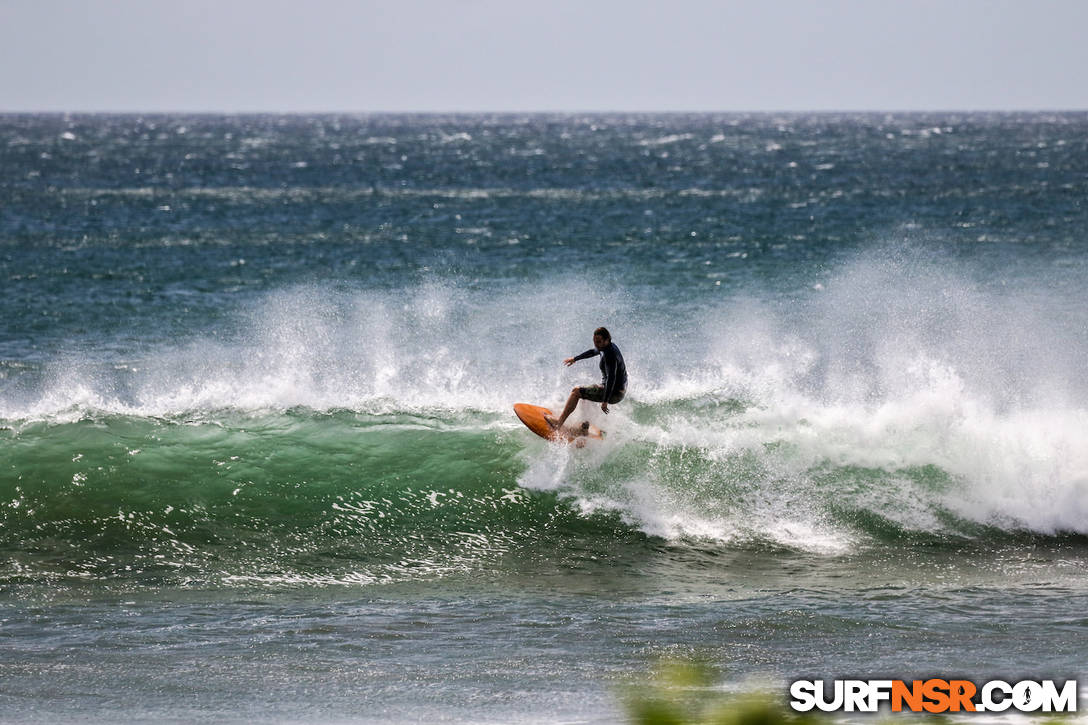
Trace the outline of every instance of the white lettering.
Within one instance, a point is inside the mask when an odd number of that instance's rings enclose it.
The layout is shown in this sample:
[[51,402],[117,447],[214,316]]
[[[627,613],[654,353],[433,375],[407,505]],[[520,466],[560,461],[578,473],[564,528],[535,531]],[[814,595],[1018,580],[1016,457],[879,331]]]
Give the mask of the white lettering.
[[[985,711],[1000,712],[1007,710],[1013,703],[1011,697],[1013,691],[1012,687],[1009,683],[999,680],[995,680],[989,682],[984,685],[981,692],[981,696],[983,707],[979,708]],[[994,694],[996,691],[1002,694],[1001,699],[995,699]]]
[[844,704],[846,712],[863,711],[868,711],[866,706],[868,685],[866,681],[858,680],[849,680],[845,682]]
[[987,681],[970,701],[966,700],[967,692],[975,692],[975,684],[965,680],[930,679],[924,682],[914,681],[914,691],[920,685],[927,694],[924,706],[906,689],[893,699],[893,693],[907,682],[891,680],[797,680],[790,685],[791,707],[798,712],[808,712],[816,708],[825,712],[879,712],[882,703],[891,702],[898,708],[904,705],[917,712],[937,705],[940,711],[950,709],[956,711],[973,709],[978,712],[1003,712],[1013,708],[1020,712],[1077,712],[1078,685],[1076,680],[1064,680],[1060,687],[1052,680],[1024,680],[1013,684],[1000,680]]
[[1031,681],[1020,681],[1013,688],[1012,700],[1014,705],[1019,712],[1033,712],[1039,709],[1042,705],[1042,688],[1038,683]]
[[825,689],[826,683],[820,680],[817,706],[821,711],[832,712],[839,710],[843,706],[844,700],[844,682],[836,679],[833,684],[834,698],[828,702]]
[[1050,712],[1054,711],[1061,712],[1077,712],[1077,684],[1075,680],[1067,680],[1059,693],[1053,680],[1045,680],[1042,684],[1046,703],[1043,711]]
[[816,704],[816,687],[814,682],[799,680],[791,684],[790,693],[793,698],[790,703],[793,710],[800,712],[809,712]]
[[893,684],[892,680],[869,680],[870,689],[868,700],[868,712],[878,712],[881,701],[890,701]]

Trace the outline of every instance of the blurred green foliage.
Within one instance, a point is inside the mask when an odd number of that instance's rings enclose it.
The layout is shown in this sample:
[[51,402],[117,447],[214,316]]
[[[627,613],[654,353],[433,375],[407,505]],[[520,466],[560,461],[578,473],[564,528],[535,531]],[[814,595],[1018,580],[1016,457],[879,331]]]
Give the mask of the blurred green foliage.
[[829,717],[795,712],[789,706],[784,696],[778,697],[769,692],[756,690],[737,694],[725,692],[716,686],[717,673],[711,665],[698,661],[669,661],[661,664],[649,681],[630,684],[625,690],[623,699],[631,721],[637,725],[815,725],[828,722]]
[[[836,721],[835,715],[820,712],[798,713],[790,707],[785,693],[754,689],[739,692],[729,692],[721,689],[719,673],[710,663],[698,660],[669,660],[661,663],[649,678],[629,684],[623,692],[623,699],[631,722],[637,725],[830,725]],[[888,725],[893,722],[908,725],[935,725],[970,722],[971,718],[953,718],[946,715],[918,715],[897,714],[875,721]],[[1076,716],[1064,712],[1024,718],[1023,723],[1058,725],[1073,722]]]

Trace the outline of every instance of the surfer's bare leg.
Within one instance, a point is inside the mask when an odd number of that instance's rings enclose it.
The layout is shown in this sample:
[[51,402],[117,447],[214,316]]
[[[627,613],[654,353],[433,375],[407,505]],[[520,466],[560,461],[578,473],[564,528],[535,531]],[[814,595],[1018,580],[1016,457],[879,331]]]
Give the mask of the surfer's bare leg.
[[581,397],[580,387],[573,388],[563,411],[556,424],[556,428],[561,428],[565,421],[575,410]]

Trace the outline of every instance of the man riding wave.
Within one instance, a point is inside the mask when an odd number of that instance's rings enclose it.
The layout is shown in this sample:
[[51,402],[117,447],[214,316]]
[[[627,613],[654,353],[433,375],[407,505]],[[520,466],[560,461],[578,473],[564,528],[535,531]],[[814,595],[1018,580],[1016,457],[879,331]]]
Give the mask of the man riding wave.
[[602,383],[598,385],[581,386],[573,388],[561,415],[555,423],[557,429],[561,428],[568,417],[573,413],[581,399],[600,403],[602,410],[606,415],[609,411],[609,405],[618,403],[624,398],[627,384],[627,374],[625,364],[619,348],[612,342],[609,331],[603,327],[598,327],[593,334],[593,348],[573,357],[567,358],[562,362],[569,367],[577,361],[597,356],[602,356],[599,366],[602,373]]

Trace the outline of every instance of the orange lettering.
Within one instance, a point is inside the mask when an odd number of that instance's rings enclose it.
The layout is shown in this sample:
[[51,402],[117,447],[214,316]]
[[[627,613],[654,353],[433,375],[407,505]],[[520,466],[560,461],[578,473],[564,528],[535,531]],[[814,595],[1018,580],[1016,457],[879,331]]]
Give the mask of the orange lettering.
[[923,704],[922,690],[921,688],[922,682],[917,680],[912,681],[912,685],[909,689],[904,681],[900,680],[895,680],[892,685],[891,704],[892,711],[897,712],[902,711],[904,701],[912,712],[918,712],[922,710]]
[[922,690],[924,695],[930,702],[926,702],[923,706],[926,711],[932,713],[939,713],[946,712],[949,708],[949,704],[950,698],[948,694],[949,688],[949,684],[946,680],[940,679],[932,679],[924,682]]
[[974,712],[976,708],[971,699],[976,693],[976,687],[972,682],[965,680],[954,680],[950,682],[950,690],[951,710],[955,712],[960,711],[961,707],[965,711]]

